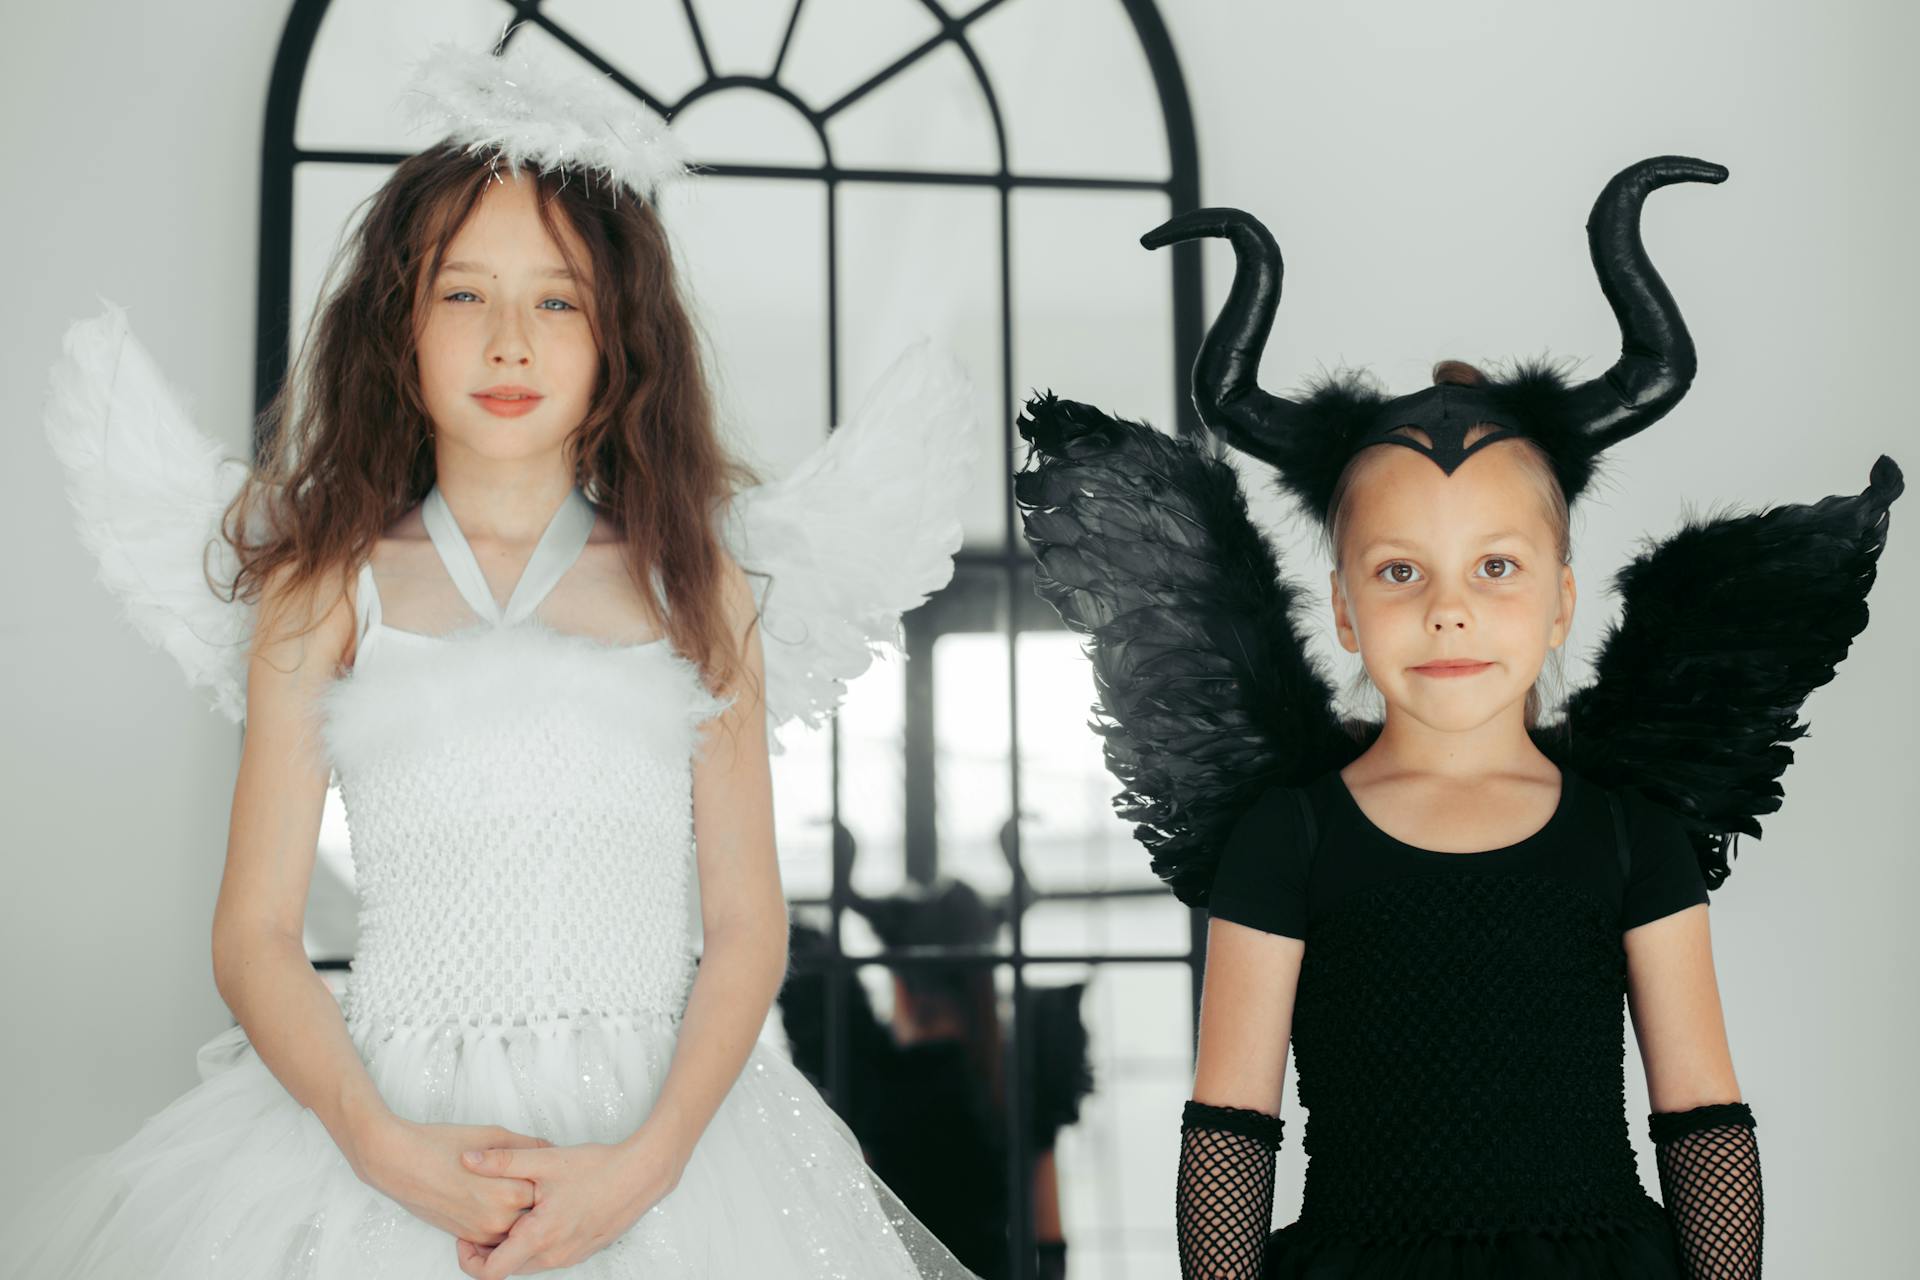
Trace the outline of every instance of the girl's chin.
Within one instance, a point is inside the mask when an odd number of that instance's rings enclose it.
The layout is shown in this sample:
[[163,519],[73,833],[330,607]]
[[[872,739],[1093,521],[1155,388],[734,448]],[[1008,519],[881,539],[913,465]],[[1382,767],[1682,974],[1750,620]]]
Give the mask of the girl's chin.
[[444,448],[451,446],[466,454],[494,462],[533,461],[564,449],[567,432],[553,430],[551,424],[521,419],[490,419],[477,423],[461,423],[456,431],[435,430],[436,443]]

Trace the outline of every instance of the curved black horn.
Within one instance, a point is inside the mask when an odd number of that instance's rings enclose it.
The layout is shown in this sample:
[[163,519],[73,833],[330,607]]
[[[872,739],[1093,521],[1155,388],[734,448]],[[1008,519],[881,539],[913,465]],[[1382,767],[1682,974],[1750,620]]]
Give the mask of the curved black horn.
[[1678,404],[1688,390],[1697,368],[1694,347],[1676,304],[1647,255],[1641,237],[1641,212],[1647,195],[1661,187],[1681,181],[1720,183],[1729,175],[1726,167],[1687,156],[1662,156],[1643,160],[1621,171],[1602,189],[1586,224],[1595,272],[1622,331],[1622,355],[1608,373],[1572,389],[1572,426],[1595,454],[1651,425]]
[[1232,446],[1271,465],[1279,465],[1285,452],[1279,443],[1299,409],[1293,401],[1264,392],[1257,384],[1258,365],[1279,302],[1284,268],[1278,244],[1266,227],[1250,214],[1236,208],[1209,207],[1179,215],[1139,238],[1147,249],[1201,237],[1226,238],[1236,255],[1236,270],[1230,291],[1196,358],[1192,372],[1192,397],[1201,420]]

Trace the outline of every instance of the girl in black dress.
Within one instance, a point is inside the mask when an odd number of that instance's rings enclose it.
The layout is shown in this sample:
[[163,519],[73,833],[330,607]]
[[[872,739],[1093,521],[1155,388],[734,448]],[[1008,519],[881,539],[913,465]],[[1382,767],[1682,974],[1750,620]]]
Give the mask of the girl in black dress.
[[[1311,1161],[1301,1219],[1272,1237],[1265,1274],[1285,1276],[1682,1276],[1667,1218],[1640,1183],[1624,1112],[1622,984],[1628,993],[1654,1112],[1747,1120],[1724,1029],[1711,954],[1705,881],[1682,829],[1632,790],[1611,794],[1553,763],[1528,736],[1539,720],[1541,666],[1568,636],[1576,600],[1565,501],[1537,445],[1511,437],[1476,451],[1450,476],[1411,449],[1372,446],[1354,455],[1333,513],[1331,595],[1341,645],[1360,656],[1387,705],[1383,727],[1363,755],[1299,788],[1272,787],[1247,810],[1226,843],[1214,883],[1189,1140],[1206,1148],[1276,1137],[1288,1044],[1295,1048]],[[1760,1236],[1760,1184],[1751,1128],[1725,1129],[1745,1181],[1698,1228],[1728,1238],[1714,1275],[1755,1274]],[[1247,1255],[1246,1226],[1266,1232],[1260,1216],[1206,1215],[1188,1222],[1187,1252],[1205,1259]],[[1474,373],[1454,364],[1437,376],[1463,382]],[[1624,808],[1626,841],[1616,841],[1614,808]]]
[[[1690,523],[1616,577],[1624,611],[1601,645],[1595,677],[1549,726],[1537,677],[1568,636],[1576,602],[1567,515],[1604,450],[1660,419],[1681,400],[1696,370],[1690,337],[1640,241],[1639,214],[1648,193],[1671,182],[1722,182],[1724,167],[1670,155],[1633,164],[1606,184],[1587,223],[1593,263],[1622,330],[1622,356],[1604,375],[1579,385],[1540,362],[1496,378],[1448,361],[1424,391],[1390,399],[1359,374],[1326,378],[1299,401],[1265,393],[1254,377],[1281,292],[1280,250],[1264,226],[1238,209],[1197,209],[1142,237],[1149,248],[1206,235],[1230,240],[1239,269],[1193,371],[1198,416],[1225,443],[1263,462],[1324,532],[1335,627],[1386,704],[1381,722],[1345,719],[1291,617],[1309,607],[1249,519],[1234,471],[1202,446],[1049,394],[1031,399],[1019,427],[1034,450],[1015,482],[1042,594],[1090,641],[1107,762],[1126,787],[1115,800],[1177,895],[1210,915],[1193,1100],[1185,1106],[1175,1206],[1183,1274],[1214,1277],[1759,1277],[1762,1235],[1760,1156],[1721,1018],[1705,903],[1729,873],[1734,839],[1778,807],[1798,709],[1858,635],[1901,472],[1882,455],[1863,494]],[[1285,1063],[1296,1054],[1309,1164],[1299,1219],[1270,1235]],[[1661,1201],[1639,1180],[1625,1115],[1623,1003],[1630,1011],[1647,1077]]]

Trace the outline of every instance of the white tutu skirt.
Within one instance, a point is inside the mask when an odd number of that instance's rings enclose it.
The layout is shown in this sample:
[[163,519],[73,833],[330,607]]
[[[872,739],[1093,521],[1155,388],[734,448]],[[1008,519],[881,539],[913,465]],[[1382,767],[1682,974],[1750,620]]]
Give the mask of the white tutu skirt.
[[[60,1167],[13,1209],[4,1232],[10,1277],[25,1280],[463,1280],[453,1236],[420,1220],[358,1178],[316,1116],[291,1098],[236,1025],[205,1043],[197,1055],[202,1082],[169,1104],[119,1147]],[[870,1171],[851,1132],[783,1053],[757,1042],[736,1082],[700,1139],[677,1186],[618,1240],[576,1266],[540,1275],[662,1280],[672,1277],[832,1277],[973,1279]],[[527,1025],[356,1031],[354,1039],[381,1094],[394,1113],[413,1121],[499,1125],[560,1144],[618,1141],[632,1132],[651,1108],[674,1051],[677,1027],[665,1018],[601,1015]]]

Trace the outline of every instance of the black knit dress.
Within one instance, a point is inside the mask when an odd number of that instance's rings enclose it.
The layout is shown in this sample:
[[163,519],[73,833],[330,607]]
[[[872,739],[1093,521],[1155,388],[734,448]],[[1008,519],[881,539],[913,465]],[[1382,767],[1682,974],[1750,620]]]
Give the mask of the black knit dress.
[[1624,1085],[1626,930],[1709,898],[1691,847],[1676,819],[1630,787],[1609,792],[1566,770],[1556,812],[1543,829],[1515,844],[1479,853],[1441,853],[1400,842],[1370,823],[1336,770],[1301,788],[1273,788],[1252,805],[1224,850],[1210,904],[1211,915],[1306,941],[1291,1030],[1308,1165],[1301,1212],[1267,1242],[1266,1277],[1683,1277],[1664,1209],[1644,1190],[1630,1145]]

